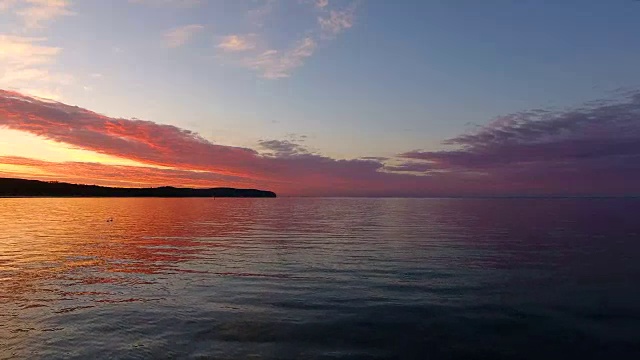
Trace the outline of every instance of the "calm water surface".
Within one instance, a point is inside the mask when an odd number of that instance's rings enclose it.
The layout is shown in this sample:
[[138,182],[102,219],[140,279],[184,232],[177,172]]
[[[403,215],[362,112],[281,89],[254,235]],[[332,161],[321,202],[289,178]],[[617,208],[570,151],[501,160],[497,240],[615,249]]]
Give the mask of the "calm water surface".
[[640,359],[640,200],[581,200],[343,199],[278,199],[0,199],[0,359],[110,358],[319,359],[583,358]]

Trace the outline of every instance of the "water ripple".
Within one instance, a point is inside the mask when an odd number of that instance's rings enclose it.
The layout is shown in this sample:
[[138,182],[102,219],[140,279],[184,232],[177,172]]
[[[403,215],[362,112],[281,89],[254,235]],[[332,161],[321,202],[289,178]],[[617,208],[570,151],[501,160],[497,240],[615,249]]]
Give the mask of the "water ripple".
[[0,199],[0,359],[99,358],[339,359],[510,358],[597,357],[624,358],[640,353],[635,336],[640,328],[640,247],[639,200],[583,200],[341,199],[284,199],[39,199]]

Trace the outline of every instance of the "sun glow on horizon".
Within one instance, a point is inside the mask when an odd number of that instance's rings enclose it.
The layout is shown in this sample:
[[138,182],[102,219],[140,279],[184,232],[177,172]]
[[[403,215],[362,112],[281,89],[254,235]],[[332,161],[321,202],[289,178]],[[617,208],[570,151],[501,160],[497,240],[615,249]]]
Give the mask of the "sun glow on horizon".
[[[8,129],[0,127],[0,156],[17,156],[51,162],[74,162],[97,163],[105,165],[116,165],[161,168],[169,169],[166,167],[142,163],[132,160],[104,154],[88,150],[82,149],[66,144],[54,141],[22,131]],[[5,165],[0,165],[1,169]]]
[[55,175],[28,165],[6,164],[0,164],[0,177],[4,176],[11,177],[18,177],[27,175],[30,176],[44,176]]

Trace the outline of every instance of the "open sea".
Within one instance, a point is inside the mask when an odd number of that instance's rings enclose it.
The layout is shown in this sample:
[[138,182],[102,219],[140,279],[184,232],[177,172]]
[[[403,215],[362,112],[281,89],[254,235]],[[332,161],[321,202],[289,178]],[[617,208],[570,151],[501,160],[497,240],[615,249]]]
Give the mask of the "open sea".
[[252,199],[35,199],[0,199],[0,359],[640,359],[640,199],[325,199],[303,198]]

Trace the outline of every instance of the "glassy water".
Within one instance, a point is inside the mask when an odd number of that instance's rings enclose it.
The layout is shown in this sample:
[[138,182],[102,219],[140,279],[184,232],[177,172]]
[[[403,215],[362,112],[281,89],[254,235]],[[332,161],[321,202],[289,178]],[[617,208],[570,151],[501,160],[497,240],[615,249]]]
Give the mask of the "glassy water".
[[364,359],[541,358],[640,358],[640,200],[496,199],[278,199],[0,199],[0,358],[51,359],[66,358]]

